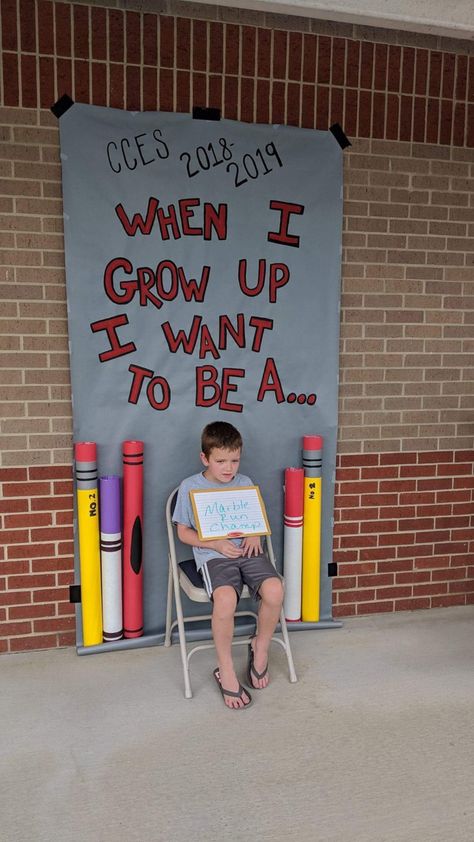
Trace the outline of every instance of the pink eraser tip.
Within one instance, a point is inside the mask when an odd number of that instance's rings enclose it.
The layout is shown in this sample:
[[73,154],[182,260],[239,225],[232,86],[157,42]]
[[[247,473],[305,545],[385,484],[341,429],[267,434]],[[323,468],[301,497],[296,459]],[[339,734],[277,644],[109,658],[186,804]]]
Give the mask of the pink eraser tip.
[[303,436],[303,450],[322,450],[323,444],[323,437],[318,435]]
[[144,445],[143,441],[135,440],[127,440],[122,443],[123,454],[132,455],[142,452]]
[[85,462],[89,462],[96,461],[97,455],[97,446],[95,442],[79,442],[75,444],[75,457],[76,461]]

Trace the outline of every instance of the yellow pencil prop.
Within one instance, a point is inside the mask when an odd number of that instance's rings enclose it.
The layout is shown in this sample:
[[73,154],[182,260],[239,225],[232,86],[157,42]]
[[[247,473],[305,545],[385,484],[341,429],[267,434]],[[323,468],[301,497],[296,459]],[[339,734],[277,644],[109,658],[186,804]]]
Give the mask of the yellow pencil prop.
[[302,622],[318,622],[320,615],[320,575],[321,553],[321,504],[322,482],[321,473],[323,440],[321,436],[304,436],[303,441],[304,493],[303,540],[302,581]]
[[91,442],[75,443],[75,457],[79,543],[83,640],[84,646],[102,644],[101,564],[100,551],[98,489],[96,451],[96,444]]

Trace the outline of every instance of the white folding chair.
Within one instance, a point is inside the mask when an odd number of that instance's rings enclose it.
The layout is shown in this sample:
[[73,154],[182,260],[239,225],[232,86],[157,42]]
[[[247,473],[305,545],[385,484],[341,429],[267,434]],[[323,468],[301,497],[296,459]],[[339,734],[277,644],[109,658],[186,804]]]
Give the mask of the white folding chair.
[[[184,616],[181,599],[181,588],[191,601],[205,603],[210,601],[193,559],[178,562],[176,529],[172,519],[172,515],[178,488],[169,495],[166,506],[166,516],[169,550],[169,568],[166,621],[165,646],[169,647],[172,643],[172,632],[177,626],[180,647],[185,689],[185,698],[192,698],[189,665],[192,655],[199,650],[214,648],[214,643],[200,643],[190,646],[186,638],[185,624],[211,620],[212,614]],[[293,683],[297,681],[286,623],[282,607],[280,618],[280,634],[277,630],[271,640],[282,646],[286,654],[289,672],[289,680]],[[271,538],[267,535],[266,540],[267,553],[272,564],[276,567]],[[250,616],[257,625],[257,614],[250,610],[236,611],[235,617]],[[248,645],[249,637],[239,637],[235,635],[231,645]],[[250,596],[248,588],[244,585],[242,599]],[[172,622],[173,606],[173,595],[177,618]]]

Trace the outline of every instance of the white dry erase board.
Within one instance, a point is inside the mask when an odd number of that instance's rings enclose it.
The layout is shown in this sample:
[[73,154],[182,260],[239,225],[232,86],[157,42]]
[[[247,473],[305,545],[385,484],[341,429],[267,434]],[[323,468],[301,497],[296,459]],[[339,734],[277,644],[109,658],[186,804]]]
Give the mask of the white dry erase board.
[[262,497],[258,486],[242,486],[223,490],[215,489],[190,491],[190,495],[199,537],[202,540],[253,535],[263,535],[271,533]]

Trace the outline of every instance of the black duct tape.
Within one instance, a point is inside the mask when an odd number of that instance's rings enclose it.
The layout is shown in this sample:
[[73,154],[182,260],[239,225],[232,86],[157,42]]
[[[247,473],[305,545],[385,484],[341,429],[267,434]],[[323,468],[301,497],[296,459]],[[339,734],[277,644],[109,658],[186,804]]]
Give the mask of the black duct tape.
[[329,129],[342,149],[344,149],[349,146],[352,146],[339,123],[334,123]]
[[68,94],[64,94],[51,107],[51,112],[59,119],[73,104],[74,106],[74,101]]
[[69,603],[81,603],[81,586],[78,584],[74,584],[69,586]]
[[220,109],[214,108],[193,107],[192,115],[193,119],[199,119],[213,121],[219,121],[221,118],[221,114]]
[[330,562],[332,563],[328,563],[328,575],[329,577],[333,577],[337,576],[337,562]]

